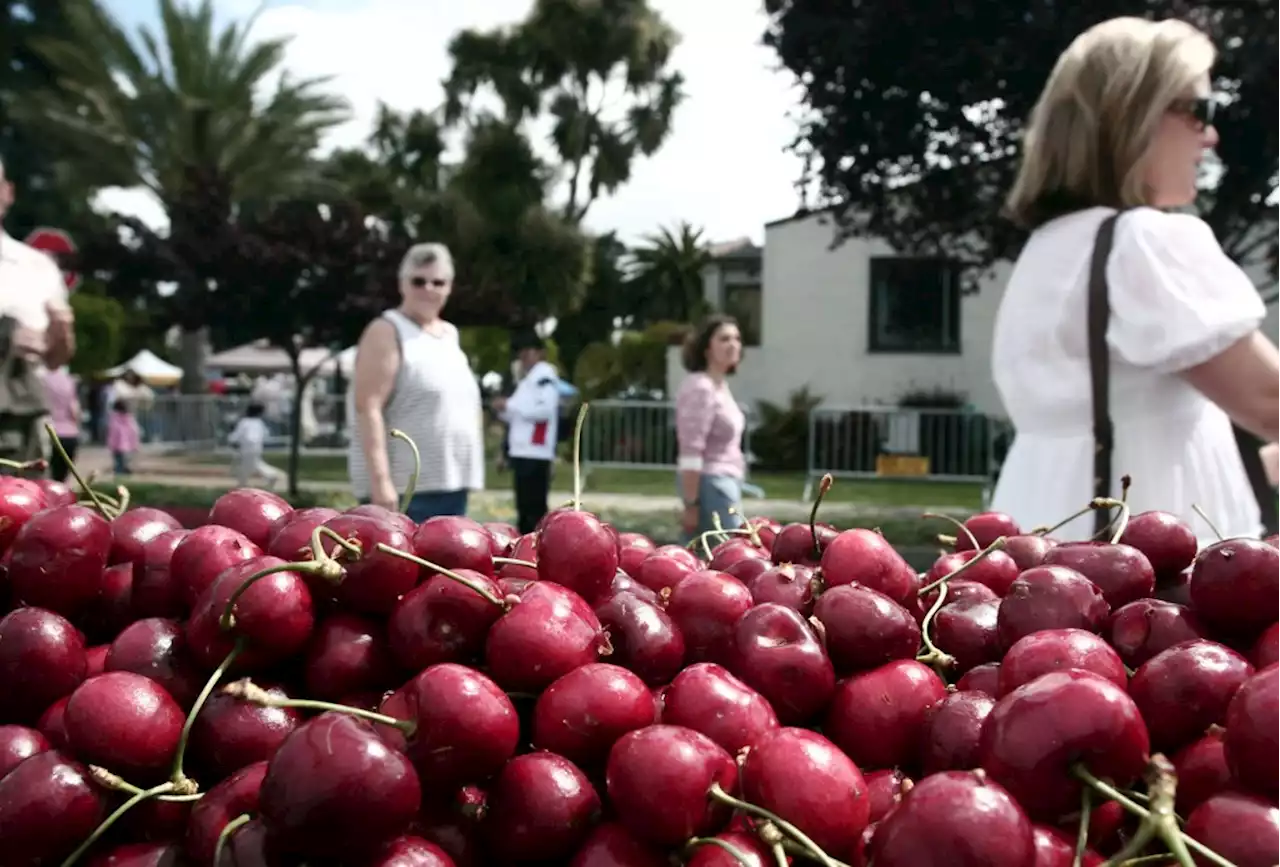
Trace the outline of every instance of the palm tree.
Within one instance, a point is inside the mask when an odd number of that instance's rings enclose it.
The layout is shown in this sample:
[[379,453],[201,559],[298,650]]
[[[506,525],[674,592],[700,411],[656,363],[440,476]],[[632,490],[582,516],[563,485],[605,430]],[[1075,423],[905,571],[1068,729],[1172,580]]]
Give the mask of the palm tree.
[[66,149],[75,161],[86,166],[99,186],[144,187],[160,201],[170,221],[166,244],[179,286],[172,309],[187,338],[184,348],[185,388],[202,387],[203,335],[208,301],[218,276],[218,255],[201,244],[211,225],[230,221],[240,203],[277,200],[315,188],[320,178],[312,155],[325,132],[348,119],[346,102],[325,92],[326,78],[293,79],[281,70],[287,39],[251,40],[251,21],[215,26],[212,0],[189,4],[171,0],[159,0],[161,32],[141,27],[133,38],[94,0],[75,0],[70,11],[73,37],[37,46],[56,74],[59,90],[37,94],[22,107],[23,118]]
[[644,237],[640,246],[634,249],[631,278],[637,297],[643,297],[644,318],[647,322],[662,321],[688,322],[701,315],[705,307],[702,271],[711,258],[703,238],[703,231],[681,221],[674,229],[664,229]]

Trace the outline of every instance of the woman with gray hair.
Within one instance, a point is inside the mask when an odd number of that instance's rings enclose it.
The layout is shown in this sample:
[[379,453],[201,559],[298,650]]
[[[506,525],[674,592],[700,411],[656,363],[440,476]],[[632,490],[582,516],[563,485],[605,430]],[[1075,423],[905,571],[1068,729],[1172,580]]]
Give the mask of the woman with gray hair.
[[400,304],[368,324],[358,344],[353,374],[351,415],[356,422],[349,455],[349,471],[355,495],[364,500],[396,511],[401,489],[409,483],[414,457],[408,443],[389,438],[389,431],[398,429],[411,437],[421,452],[422,467],[406,514],[418,523],[436,515],[465,515],[469,491],[483,488],[484,463],[480,388],[460,345],[457,328],[440,317],[450,295],[454,274],[450,251],[442,244],[417,244],[406,253],[399,270]]
[[[1217,538],[1192,508],[1199,506],[1225,535],[1258,535],[1261,511],[1231,423],[1269,442],[1276,442],[1280,397],[1278,350],[1257,330],[1265,309],[1251,278],[1225,255],[1209,225],[1182,209],[1195,201],[1200,160],[1217,143],[1210,75],[1216,54],[1207,36],[1185,22],[1116,18],[1080,34],[1060,57],[1029,120],[1024,139],[1021,167],[1007,204],[1010,215],[1031,234],[1011,274],[995,323],[992,358],[995,382],[1017,433],[996,487],[992,508],[1011,514],[1023,526],[1054,525],[1100,494],[1118,494],[1122,475],[1132,476],[1131,509],[1170,511],[1190,523],[1204,542]],[[1054,533],[1066,539],[1087,538],[1097,530],[1077,521]]]

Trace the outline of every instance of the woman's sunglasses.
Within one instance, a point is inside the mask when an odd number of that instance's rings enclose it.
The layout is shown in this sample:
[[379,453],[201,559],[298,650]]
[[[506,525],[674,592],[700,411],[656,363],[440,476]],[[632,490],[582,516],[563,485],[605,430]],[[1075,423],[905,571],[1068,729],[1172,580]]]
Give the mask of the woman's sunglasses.
[[1171,104],[1170,110],[1176,113],[1190,118],[1203,128],[1212,125],[1215,119],[1216,103],[1211,97],[1178,100]]
[[410,284],[416,288],[424,288],[429,285],[435,288],[444,288],[448,286],[449,281],[441,278],[434,278],[430,279],[419,276],[415,276],[410,279]]

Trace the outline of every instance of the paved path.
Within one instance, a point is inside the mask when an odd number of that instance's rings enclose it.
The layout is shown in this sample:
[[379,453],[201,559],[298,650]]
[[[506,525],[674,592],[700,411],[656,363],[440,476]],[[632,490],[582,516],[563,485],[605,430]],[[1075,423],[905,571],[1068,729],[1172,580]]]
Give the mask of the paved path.
[[[135,456],[133,476],[126,480],[141,484],[157,484],[187,487],[229,488],[236,484],[227,465],[197,463],[170,455],[144,453]],[[584,505],[601,510],[640,513],[675,513],[681,504],[677,496],[588,491],[584,492]],[[823,515],[847,520],[863,514],[873,514],[882,518],[887,514],[896,517],[916,517],[923,511],[957,511],[946,507],[904,506],[888,510],[867,504],[832,502],[823,506]],[[749,514],[765,514],[780,520],[797,520],[807,517],[811,506],[803,501],[770,499],[750,499],[745,505]],[[112,478],[110,453],[98,446],[81,450],[76,462],[82,473],[96,475],[102,482]],[[299,480],[300,487],[308,492],[343,491],[347,486],[337,481]],[[490,489],[474,495],[483,503],[508,504],[514,497],[510,490]],[[572,496],[571,490],[551,491],[550,502],[555,505],[567,502]]]

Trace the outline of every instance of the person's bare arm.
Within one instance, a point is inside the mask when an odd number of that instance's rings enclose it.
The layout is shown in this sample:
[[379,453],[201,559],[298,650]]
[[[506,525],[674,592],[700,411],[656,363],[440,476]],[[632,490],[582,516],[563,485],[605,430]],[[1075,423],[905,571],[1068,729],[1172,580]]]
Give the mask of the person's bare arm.
[[375,492],[391,484],[390,469],[387,447],[387,433],[383,411],[394,385],[400,362],[398,345],[393,324],[378,318],[367,327],[358,344],[353,374],[354,406],[370,478],[371,490]]
[[1268,442],[1276,442],[1280,437],[1280,357],[1275,345],[1260,332],[1256,331],[1238,341],[1210,360],[1181,372],[1183,378],[1223,410],[1235,424]]
[[44,362],[50,368],[57,368],[70,362],[75,353],[74,315],[70,307],[51,304],[48,309],[49,323],[45,338]]

